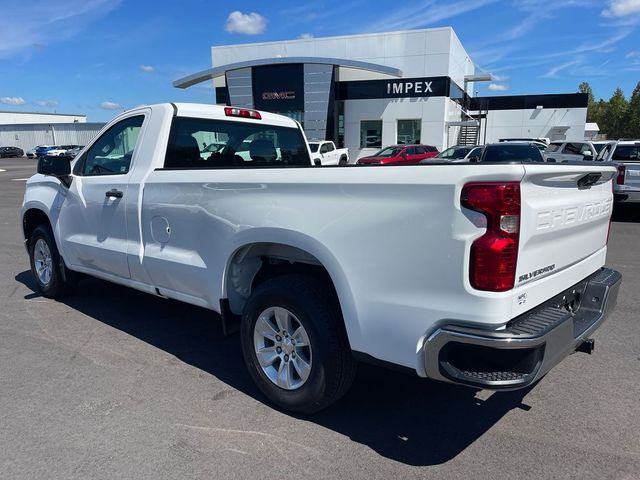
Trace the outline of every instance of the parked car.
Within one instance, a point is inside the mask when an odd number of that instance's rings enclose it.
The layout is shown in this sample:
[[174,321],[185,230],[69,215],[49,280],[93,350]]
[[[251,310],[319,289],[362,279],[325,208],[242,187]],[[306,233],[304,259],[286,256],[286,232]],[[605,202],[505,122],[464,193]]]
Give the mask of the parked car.
[[474,145],[469,146],[463,145],[450,147],[437,155],[429,159],[422,160],[420,163],[431,163],[434,161],[449,161],[453,162],[460,161],[478,161],[481,155],[484,146]]
[[594,160],[597,155],[597,151],[594,145],[589,141],[554,141],[548,146],[544,152],[544,157],[547,162],[588,161]]
[[[111,120],[72,163],[62,156],[41,157],[36,174],[27,181],[20,217],[36,289],[46,298],[72,291],[75,272],[81,272],[165,298],[171,298],[220,312],[224,333],[239,332],[244,361],[256,385],[276,406],[310,414],[328,406],[348,390],[360,360],[406,367],[422,377],[479,388],[512,390],[533,385],[569,353],[592,350],[591,336],[614,307],[621,279],[619,272],[604,268],[612,203],[611,178],[617,171],[607,162],[572,164],[523,163],[513,160],[510,164],[414,166],[364,169],[347,175],[346,169],[315,168],[301,125],[288,117],[235,107],[169,103],[132,109]],[[201,134],[229,138],[223,152],[202,160],[198,138]],[[500,144],[500,151],[539,150],[529,144]],[[250,161],[237,159],[236,148],[248,140]],[[489,145],[482,156],[491,156],[497,147]]]
[[34,147],[34,148],[25,152],[25,155],[29,158],[36,158],[36,148],[38,147]]
[[613,186],[614,190],[614,198],[616,202],[636,203],[640,202],[640,140],[622,140],[607,143],[596,158],[597,161],[610,162],[616,166],[617,172]]
[[395,145],[384,148],[373,155],[358,159],[357,164],[360,165],[402,165],[418,164],[425,159],[435,157],[439,152],[436,147],[428,145],[415,144],[413,145]]
[[49,151],[60,148],[58,146],[44,145],[39,145],[41,146],[36,147],[36,156],[39,158],[47,155]]
[[520,143],[524,142],[536,146],[542,153],[546,150],[549,144],[549,139],[544,137],[540,138],[504,138],[499,140],[500,143],[505,142],[510,143],[508,142],[514,143],[512,142]]
[[349,160],[348,148],[337,149],[333,141],[312,141],[308,143],[312,154],[312,158],[315,165],[320,165],[324,166],[333,165],[339,165],[343,166],[348,164]]
[[66,149],[65,155],[73,158],[79,154],[81,152],[80,151],[85,147],[80,145],[76,145],[71,148],[67,150]]
[[68,151],[76,148],[80,146],[76,145],[61,145],[59,146],[53,147],[53,148],[48,151],[47,151],[46,155],[55,156],[66,156]]
[[521,163],[544,162],[543,155],[535,142],[517,142],[505,142],[485,145],[479,162],[501,163],[514,162]]
[[7,147],[0,147],[0,158],[11,157],[20,157],[24,156],[24,151],[21,149],[17,147],[9,146],[5,146]]

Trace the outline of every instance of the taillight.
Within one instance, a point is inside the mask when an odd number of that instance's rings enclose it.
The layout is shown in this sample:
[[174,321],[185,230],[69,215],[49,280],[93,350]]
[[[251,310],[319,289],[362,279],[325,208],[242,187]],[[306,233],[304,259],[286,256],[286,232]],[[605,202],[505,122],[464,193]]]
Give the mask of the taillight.
[[261,114],[257,111],[253,110],[234,107],[225,107],[224,110],[226,116],[231,116],[256,119],[261,120]]
[[474,289],[499,292],[514,288],[519,242],[521,199],[519,182],[475,182],[466,184],[462,189],[461,204],[467,208],[482,213],[486,218],[487,222],[485,234],[474,241],[471,247],[470,264],[470,282]]
[[625,165],[618,165],[617,169],[618,171],[617,175],[616,182],[619,185],[624,185],[625,179],[626,168]]

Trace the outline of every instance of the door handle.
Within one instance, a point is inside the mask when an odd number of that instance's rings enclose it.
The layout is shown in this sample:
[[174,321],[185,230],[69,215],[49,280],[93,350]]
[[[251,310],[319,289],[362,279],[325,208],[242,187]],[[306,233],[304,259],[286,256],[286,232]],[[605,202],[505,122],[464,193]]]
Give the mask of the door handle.
[[110,190],[105,193],[105,196],[109,198],[122,198],[123,196],[123,192],[118,190],[114,188]]

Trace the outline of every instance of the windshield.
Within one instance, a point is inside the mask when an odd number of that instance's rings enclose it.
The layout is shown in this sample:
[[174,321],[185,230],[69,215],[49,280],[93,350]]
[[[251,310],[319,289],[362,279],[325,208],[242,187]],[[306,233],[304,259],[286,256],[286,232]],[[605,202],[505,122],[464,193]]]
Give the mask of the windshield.
[[467,154],[471,151],[472,147],[450,147],[437,155],[438,158],[457,159],[461,159],[465,158]]
[[404,148],[398,147],[386,147],[375,154],[372,156],[379,157],[393,157],[398,155],[403,149]]
[[640,161],[640,145],[618,145],[615,150],[612,157],[612,161]]
[[319,145],[319,143],[309,143],[309,147],[311,151],[312,152],[314,153],[318,151]]
[[209,152],[211,153],[220,151],[225,145],[226,144],[220,143],[211,143],[202,151],[205,152]]

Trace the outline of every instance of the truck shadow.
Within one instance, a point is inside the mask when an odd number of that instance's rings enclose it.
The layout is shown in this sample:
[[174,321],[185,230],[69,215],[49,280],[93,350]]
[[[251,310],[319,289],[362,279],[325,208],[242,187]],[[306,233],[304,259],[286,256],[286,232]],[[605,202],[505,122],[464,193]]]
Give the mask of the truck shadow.
[[612,222],[635,223],[640,223],[640,204],[623,204],[615,204],[612,215]]
[[[513,409],[530,409],[521,402],[530,389],[513,392],[495,393],[484,400],[478,398],[476,390],[429,381],[414,376],[362,364],[357,378],[351,390],[341,401],[315,416],[300,418],[340,433],[390,459],[410,465],[421,466],[442,464],[456,457]],[[262,402],[268,402],[253,384],[244,366],[237,335],[224,338],[218,315],[207,310],[173,301],[163,299],[97,279],[88,278],[81,281],[73,295],[60,300],[65,305],[167,352],[184,362],[212,375],[234,388]],[[31,273],[25,270],[14,278],[34,292],[26,296],[27,300],[38,297]]]

